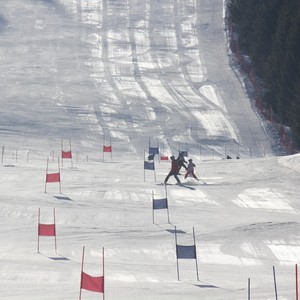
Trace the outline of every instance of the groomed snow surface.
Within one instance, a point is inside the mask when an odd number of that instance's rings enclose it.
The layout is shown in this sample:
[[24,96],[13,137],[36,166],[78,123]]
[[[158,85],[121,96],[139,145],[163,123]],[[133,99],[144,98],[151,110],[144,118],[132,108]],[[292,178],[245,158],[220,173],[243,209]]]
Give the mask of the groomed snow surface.
[[[264,128],[264,123],[253,110],[241,83],[229,63],[224,21],[224,2],[220,0],[11,0],[0,2],[0,104],[0,132],[1,148],[0,183],[0,268],[0,299],[19,300],[51,299],[70,300],[79,298],[83,246],[85,250],[84,271],[92,276],[102,276],[102,247],[104,251],[105,300],[185,300],[202,299],[217,300],[248,299],[248,278],[251,283],[251,299],[275,299],[274,269],[278,298],[282,300],[295,299],[295,269],[300,253],[299,215],[300,173],[299,156],[274,156],[274,141]],[[162,156],[178,155],[178,150],[186,150],[195,163],[199,181],[185,177],[182,169],[180,178],[184,185],[179,187],[172,176],[166,188],[162,183],[170,169],[170,161],[161,161],[155,156],[155,171],[143,169],[149,150],[149,142],[152,147],[159,145]],[[40,237],[38,254],[38,213],[40,209],[40,223],[53,224],[54,207],[58,249],[55,253],[54,237]],[[197,259],[176,259],[175,228],[178,245],[192,245],[194,228]],[[166,209],[155,210],[153,223],[152,198],[165,198],[167,191],[169,222]],[[48,160],[48,173],[61,172],[61,189],[57,182],[45,183]],[[101,293],[82,290],[82,300],[103,299]],[[61,149],[72,152],[73,160],[61,158]],[[112,145],[113,153],[103,153],[103,145]]]

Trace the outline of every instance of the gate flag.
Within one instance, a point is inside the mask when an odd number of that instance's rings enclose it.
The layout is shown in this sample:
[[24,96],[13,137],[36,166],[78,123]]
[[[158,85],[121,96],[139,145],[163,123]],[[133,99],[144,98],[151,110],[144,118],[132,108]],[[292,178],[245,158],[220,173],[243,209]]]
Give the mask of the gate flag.
[[60,173],[59,156],[58,158],[58,172],[52,173],[48,173],[49,165],[49,159],[47,159],[46,175],[45,184],[45,189],[44,191],[46,194],[47,190],[47,183],[53,183],[58,182],[59,184],[59,189],[61,194],[61,178]]
[[42,236],[54,236],[55,242],[55,251],[57,254],[57,248],[56,233],[56,229],[55,212],[55,208],[53,208],[53,218],[54,220],[52,224],[46,224],[40,223],[40,209],[39,207],[38,214],[38,252],[39,253],[40,238],[39,237]]
[[158,210],[165,209],[167,210],[168,223],[170,223],[169,216],[168,202],[167,195],[167,189],[165,185],[165,198],[155,198],[154,196],[154,192],[152,192],[152,214],[153,224],[154,222],[154,210]]
[[89,275],[84,272],[82,272],[81,279],[81,289],[89,290],[90,291],[102,293],[104,292],[104,278],[103,276],[97,277],[93,277]]
[[103,300],[104,300],[104,248],[102,248],[102,260],[103,258],[102,265],[102,269],[103,275],[101,276],[92,276],[83,271],[84,265],[84,259],[85,247],[83,247],[82,259],[81,272],[80,287],[79,300],[81,300],[82,289],[103,294]]
[[70,151],[62,151],[62,158],[67,159],[71,159],[72,157],[72,152]]
[[112,152],[112,144],[111,137],[109,137],[109,142],[108,146],[105,142],[105,138],[103,135],[103,162],[105,158],[104,154],[106,153],[110,153],[111,155],[111,161],[113,161]]
[[108,153],[112,152],[112,146],[105,146],[104,144],[103,149],[103,151],[105,152],[109,152]]
[[176,252],[177,266],[177,270],[178,280],[180,280],[179,275],[179,267],[178,260],[181,259],[195,259],[196,267],[197,279],[199,282],[198,267],[197,260],[196,247],[195,236],[194,227],[193,230],[193,236],[194,244],[192,245],[178,245],[177,240],[177,236],[176,225],[175,227],[175,236]]
[[71,140],[69,137],[69,151],[64,151],[63,139],[61,139],[61,149],[62,167],[63,165],[63,160],[66,159],[70,159],[71,161],[71,166],[73,167],[72,153]]
[[150,156],[152,155],[147,156],[147,158],[148,160],[145,159],[146,155],[145,149],[144,151],[144,181],[146,181],[146,174],[145,170],[149,170],[154,171],[154,179],[156,182],[156,177],[155,168],[154,159],[153,161],[151,156],[151,160],[149,160],[149,156]]
[[161,160],[165,161],[169,159],[168,156],[162,155],[160,155],[160,160]]
[[196,259],[196,249],[195,245],[186,246],[182,245],[176,245],[176,249],[177,259]]
[[144,161],[144,169],[147,170],[155,170],[155,167],[154,162],[152,162]]
[[60,173],[52,173],[50,174],[46,174],[46,182],[60,182]]
[[158,154],[159,154],[159,148],[157,147],[150,147],[149,145],[149,154],[155,154],[153,155]]

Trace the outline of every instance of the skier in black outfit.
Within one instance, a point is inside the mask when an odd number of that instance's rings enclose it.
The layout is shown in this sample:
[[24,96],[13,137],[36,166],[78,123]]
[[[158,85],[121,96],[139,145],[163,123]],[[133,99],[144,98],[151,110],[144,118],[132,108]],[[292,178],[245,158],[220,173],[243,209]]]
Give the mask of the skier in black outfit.
[[179,167],[178,173],[180,171],[181,167],[184,167],[186,171],[187,170],[188,170],[186,165],[187,163],[184,158],[184,156],[182,152],[179,152],[179,155],[177,159],[176,160],[177,163]]

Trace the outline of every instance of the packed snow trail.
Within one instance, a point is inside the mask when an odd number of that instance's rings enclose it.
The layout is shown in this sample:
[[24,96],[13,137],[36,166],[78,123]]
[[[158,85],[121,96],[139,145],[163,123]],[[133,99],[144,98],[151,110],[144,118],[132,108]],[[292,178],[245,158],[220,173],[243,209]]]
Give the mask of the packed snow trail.
[[[1,250],[0,299],[29,300],[73,299],[78,297],[80,277],[82,246],[86,247],[86,272],[96,276],[102,271],[102,247],[105,247],[105,281],[106,299],[180,300],[245,299],[248,277],[252,280],[252,296],[261,299],[272,299],[274,295],[272,266],[276,267],[279,291],[282,299],[294,299],[294,267],[299,258],[300,241],[299,234],[299,156],[275,158],[262,123],[257,117],[229,61],[224,25],[223,1],[219,0],[124,0],[12,0],[0,2],[0,57],[1,61],[0,102],[0,136],[4,155],[0,167],[0,224]],[[158,142],[165,155],[177,154],[179,149],[187,150],[196,165],[200,182],[181,178],[188,188],[175,185],[172,178],[167,188],[171,223],[167,222],[166,211],[155,212],[155,223],[152,222],[152,192],[159,196],[165,196],[165,187],[161,185],[170,168],[169,162],[155,160],[157,182],[153,178],[153,171],[143,170],[144,150],[148,151],[149,139],[153,147]],[[57,158],[61,153],[61,140],[72,140],[73,168],[68,160],[61,166],[62,190],[60,195],[57,183],[48,184],[44,194],[46,162],[49,157],[51,171],[57,171]],[[194,259],[179,261],[181,280],[177,280],[175,241],[175,225],[179,234],[178,241],[189,246],[195,228],[200,281],[196,280]],[[56,210],[58,253],[53,252],[53,239],[41,238],[40,254],[37,253],[37,214],[40,207],[44,223],[53,221],[53,206]],[[102,156],[103,141],[112,139],[113,159],[108,155]],[[99,299],[99,295],[84,291],[84,299]],[[226,153],[234,158],[238,153],[241,159],[224,160]]]
[[[225,153],[233,157],[260,157],[272,155],[270,143],[266,136],[262,123],[254,112],[239,80],[229,64],[227,44],[224,28],[223,1],[179,1],[173,0],[163,1],[111,1],[107,0],[99,1],[28,1],[23,5],[17,0],[1,4],[2,14],[1,46],[2,83],[1,90],[8,109],[1,115],[4,144],[6,134],[19,137],[25,147],[30,147],[32,133],[43,142],[52,143],[58,136],[79,140],[83,146],[95,146],[105,136],[110,136],[124,148],[140,156],[145,148],[140,141],[157,140],[168,155],[184,146],[196,155],[225,157]],[[52,119],[70,124],[69,129]],[[18,105],[26,98],[25,105]],[[12,132],[10,125],[13,121],[14,127]]]

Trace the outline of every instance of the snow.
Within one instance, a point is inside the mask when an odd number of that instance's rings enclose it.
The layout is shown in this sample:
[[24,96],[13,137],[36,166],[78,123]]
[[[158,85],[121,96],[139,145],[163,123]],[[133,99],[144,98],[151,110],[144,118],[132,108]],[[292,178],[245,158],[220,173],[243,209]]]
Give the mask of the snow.
[[[274,299],[273,265],[276,270],[278,294],[281,300],[295,299],[295,265],[298,261],[300,245],[299,204],[300,155],[277,157],[274,152],[274,141],[265,124],[253,110],[239,78],[231,67],[224,28],[224,1],[186,0],[179,1],[141,0],[12,0],[0,2],[0,33],[1,93],[0,134],[2,151],[0,170],[0,241],[0,299],[25,300],[76,299],[79,295],[82,250],[85,246],[84,271],[93,276],[102,276],[102,247],[105,260],[105,299],[144,300],[242,299],[247,297],[247,282],[251,278],[251,296],[256,299]],[[170,161],[155,161],[156,182],[152,171],[143,169],[144,151],[148,151],[149,142],[154,147],[159,143],[163,155],[177,155],[179,150],[187,150],[196,165],[196,171],[200,181],[179,176],[186,186],[175,185],[175,179],[171,177],[167,189],[170,223],[165,210],[157,210],[152,221],[152,193],[161,198],[165,197],[165,188],[162,183],[170,168]],[[194,227],[195,233],[199,281],[196,272],[195,259],[179,259],[180,281],[177,277],[175,238],[175,225],[179,245],[192,245]],[[59,163],[62,180],[60,194],[58,183],[48,183],[45,194],[45,173],[48,158],[50,172],[57,172],[62,139],[65,151],[69,150],[70,138],[74,165],[67,159]],[[57,253],[54,252],[54,237],[40,237],[40,253],[37,252],[38,241],[37,230],[39,208],[42,223],[53,223],[53,207],[55,211],[57,235]],[[81,299],[99,299],[103,295],[83,290]],[[103,144],[109,145],[111,139],[113,154],[102,152]],[[224,159],[229,154],[233,159]]]

